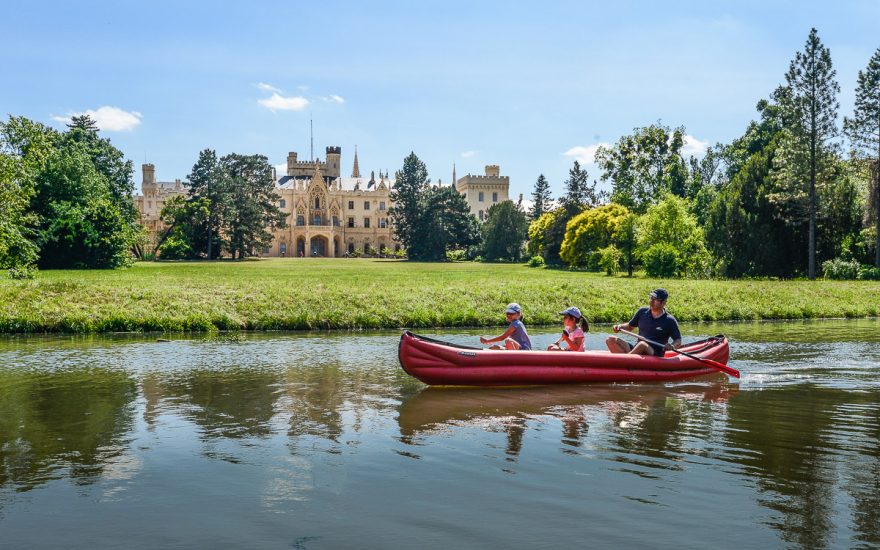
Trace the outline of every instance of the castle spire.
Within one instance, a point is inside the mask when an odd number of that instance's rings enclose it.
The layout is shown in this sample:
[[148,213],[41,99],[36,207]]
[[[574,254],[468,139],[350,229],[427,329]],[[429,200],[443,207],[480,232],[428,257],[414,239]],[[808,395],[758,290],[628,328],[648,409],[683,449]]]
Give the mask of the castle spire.
[[452,186],[455,188],[457,184],[456,170],[456,166],[454,162],[453,164],[452,182]]
[[360,178],[361,176],[359,169],[358,157],[357,150],[357,146],[355,146],[355,150],[353,168],[351,176],[353,178]]

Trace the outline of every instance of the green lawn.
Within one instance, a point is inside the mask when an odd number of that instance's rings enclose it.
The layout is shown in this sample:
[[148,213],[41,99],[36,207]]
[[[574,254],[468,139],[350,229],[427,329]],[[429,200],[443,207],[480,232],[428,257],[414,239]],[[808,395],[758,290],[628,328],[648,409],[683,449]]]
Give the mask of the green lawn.
[[599,274],[528,268],[522,265],[466,263],[428,264],[366,259],[273,259],[256,261],[199,263],[139,263],[130,269],[110,271],[43,271],[30,281],[0,280],[0,332],[80,332],[168,330],[381,328],[498,325],[504,322],[503,307],[513,300],[523,305],[527,325],[559,323],[557,312],[569,305],[578,305],[593,322],[626,321],[636,308],[646,304],[649,290],[662,285],[670,291],[668,309],[682,321],[877,316],[880,312],[880,281],[731,281],[630,279]]

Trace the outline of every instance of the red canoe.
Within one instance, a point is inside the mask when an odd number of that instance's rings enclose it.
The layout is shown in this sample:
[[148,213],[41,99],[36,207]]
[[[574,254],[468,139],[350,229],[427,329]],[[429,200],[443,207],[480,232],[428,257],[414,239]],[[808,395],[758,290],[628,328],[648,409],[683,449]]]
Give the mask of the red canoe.
[[[401,365],[405,372],[429,385],[456,385],[479,386],[571,384],[601,382],[649,382],[672,381],[718,373],[715,369],[698,360],[668,351],[664,358],[611,353],[606,351],[566,352],[490,350],[456,345],[422,336],[406,331],[401,336],[398,353]],[[699,357],[726,364],[729,358],[729,345],[726,337],[721,335],[688,344],[681,349]]]

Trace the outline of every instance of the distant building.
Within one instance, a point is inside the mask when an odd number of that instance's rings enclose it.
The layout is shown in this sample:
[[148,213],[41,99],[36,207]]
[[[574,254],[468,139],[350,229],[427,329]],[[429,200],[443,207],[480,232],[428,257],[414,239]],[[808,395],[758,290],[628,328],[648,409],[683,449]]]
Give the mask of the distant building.
[[466,175],[455,182],[456,189],[465,197],[470,208],[471,213],[481,221],[485,221],[489,208],[493,205],[509,199],[509,176],[500,176],[500,167],[496,165],[486,165],[485,170],[485,175]]
[[[274,230],[272,244],[261,255],[276,257],[298,257],[305,256],[338,257],[353,253],[389,253],[400,249],[400,244],[394,238],[389,211],[391,207],[390,193],[393,183],[387,172],[371,172],[369,179],[361,175],[357,150],[354,156],[351,176],[341,176],[341,147],[326,147],[325,160],[299,160],[296,152],[288,153],[286,174],[276,179],[276,192],[279,196],[278,206],[287,216],[287,228]],[[172,182],[155,182],[155,167],[151,164],[143,164],[143,195],[136,195],[134,199],[149,236],[146,252],[151,252],[165,227],[158,216],[165,201],[173,196],[185,194],[189,191],[179,179]],[[453,168],[453,179],[456,190],[466,197],[471,213],[483,222],[491,205],[508,199],[509,177],[500,175],[499,165],[487,165],[484,175],[467,175],[457,180]]]

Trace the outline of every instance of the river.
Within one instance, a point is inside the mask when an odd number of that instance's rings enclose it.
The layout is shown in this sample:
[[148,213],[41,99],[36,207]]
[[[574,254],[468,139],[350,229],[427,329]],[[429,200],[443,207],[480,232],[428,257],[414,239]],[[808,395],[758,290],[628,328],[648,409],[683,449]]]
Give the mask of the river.
[[[397,333],[317,334],[278,333],[162,336],[144,335],[8,337],[0,339],[0,548],[17,548],[565,548],[580,547],[773,548],[880,547],[880,320],[826,321],[684,325],[685,341],[725,332],[731,339],[731,365],[743,372],[740,380],[713,379],[660,385],[608,385],[494,389],[428,388],[405,374],[397,364]],[[440,331],[440,338],[475,345],[475,331]],[[601,348],[608,327],[596,327],[587,337],[587,348]],[[532,338],[539,347],[554,341],[557,332],[535,330]]]

